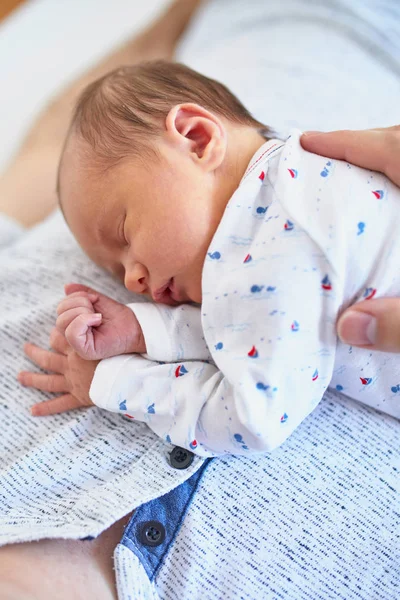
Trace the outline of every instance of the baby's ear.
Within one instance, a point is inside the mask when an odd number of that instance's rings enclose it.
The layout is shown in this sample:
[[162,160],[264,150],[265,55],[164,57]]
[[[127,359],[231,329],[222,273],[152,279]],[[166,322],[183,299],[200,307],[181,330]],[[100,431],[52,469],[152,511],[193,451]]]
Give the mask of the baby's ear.
[[222,162],[225,156],[226,150],[227,138],[226,129],[221,119],[200,105],[192,103],[187,103],[174,106],[168,114],[166,120],[167,135],[172,143],[181,150],[189,153],[194,160],[207,170],[215,170]]

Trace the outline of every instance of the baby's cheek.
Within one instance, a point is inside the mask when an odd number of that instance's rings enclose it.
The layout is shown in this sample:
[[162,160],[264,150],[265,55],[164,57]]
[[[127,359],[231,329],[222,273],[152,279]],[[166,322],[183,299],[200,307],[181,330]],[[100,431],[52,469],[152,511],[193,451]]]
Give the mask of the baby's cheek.
[[99,262],[96,264],[102,268],[115,279],[122,283],[124,283],[125,275],[125,270],[123,266],[119,264],[113,264],[111,267],[109,263],[107,264],[100,264]]
[[203,303],[202,302],[202,294],[201,285],[200,288],[197,290],[196,291],[193,297],[193,301],[199,304]]
[[125,278],[125,270],[122,266],[121,268],[116,271],[118,272],[111,270],[111,273],[115,279],[116,279],[123,284],[124,284]]
[[201,282],[202,268],[197,268],[192,275],[191,281],[189,283],[187,291],[188,295],[192,301],[201,304],[202,300],[202,289]]

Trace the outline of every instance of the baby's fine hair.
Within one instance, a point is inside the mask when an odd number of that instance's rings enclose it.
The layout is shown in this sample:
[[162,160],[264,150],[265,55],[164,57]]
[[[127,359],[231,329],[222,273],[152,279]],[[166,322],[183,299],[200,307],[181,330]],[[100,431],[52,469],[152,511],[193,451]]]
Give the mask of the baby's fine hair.
[[107,74],[89,85],[83,92],[76,105],[70,130],[79,135],[90,145],[98,159],[110,164],[128,156],[141,156],[154,153],[150,142],[163,131],[166,116],[174,105],[189,102],[199,104],[213,113],[225,117],[235,123],[261,129],[268,133],[269,129],[254,118],[236,97],[222,84],[197,72],[182,64],[159,60],[119,68]]

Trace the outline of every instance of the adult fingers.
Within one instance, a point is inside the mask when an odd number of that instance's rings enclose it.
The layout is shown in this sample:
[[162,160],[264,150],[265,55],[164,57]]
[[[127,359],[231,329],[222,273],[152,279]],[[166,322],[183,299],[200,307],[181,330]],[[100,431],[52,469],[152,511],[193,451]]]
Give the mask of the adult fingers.
[[64,335],[54,326],[50,334],[50,345],[56,352],[66,356],[70,348],[70,347]]
[[54,393],[69,392],[69,386],[64,376],[55,374],[43,374],[23,371],[18,374],[18,379],[21,384],[27,387],[32,387],[39,390]]
[[[323,155],[333,158],[342,159],[357,165],[376,170],[382,171],[385,164],[382,156],[384,148],[384,139],[380,130],[365,130],[359,131],[343,130],[324,133],[322,132],[306,132],[301,137],[301,143],[304,149],[314,153]],[[379,147],[380,152],[376,152]]]
[[379,171],[387,175],[395,184],[400,185],[400,125],[389,128],[358,131],[345,130],[326,133],[316,132],[307,132],[301,136],[301,143],[304,149],[311,152],[332,158],[341,159],[356,165],[369,169]]
[[48,350],[43,349],[31,343],[26,343],[24,346],[24,352],[34,363],[44,370],[51,371],[58,373],[64,373],[65,367],[65,356]]
[[66,412],[81,407],[81,405],[77,399],[70,394],[65,394],[65,395],[55,398],[38,403],[32,406],[31,411],[32,416],[47,416],[60,413]]
[[379,350],[389,352],[400,352],[400,298],[379,298],[364,301],[352,306],[343,313],[339,319],[337,326],[338,335],[343,342],[350,345],[359,346],[369,349]]

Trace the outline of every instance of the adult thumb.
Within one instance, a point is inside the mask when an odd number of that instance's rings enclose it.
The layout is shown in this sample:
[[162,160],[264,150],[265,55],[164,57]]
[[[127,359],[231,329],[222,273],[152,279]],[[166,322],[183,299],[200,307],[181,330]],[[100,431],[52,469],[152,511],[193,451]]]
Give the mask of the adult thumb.
[[388,352],[400,352],[400,298],[378,298],[364,301],[352,306],[343,313],[338,320],[337,329],[338,334],[341,341],[347,344],[377,350]]

